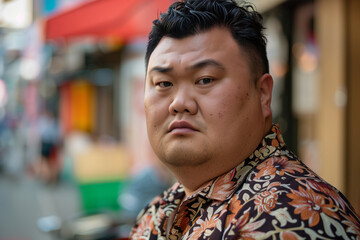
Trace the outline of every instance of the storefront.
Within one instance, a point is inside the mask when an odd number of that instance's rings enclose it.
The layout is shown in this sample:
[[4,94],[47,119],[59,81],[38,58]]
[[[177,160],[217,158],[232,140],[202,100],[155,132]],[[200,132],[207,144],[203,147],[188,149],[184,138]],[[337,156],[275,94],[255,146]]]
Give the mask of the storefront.
[[357,79],[359,68],[355,66],[360,55],[359,48],[359,35],[356,27],[359,22],[358,12],[360,8],[358,1],[348,0],[322,0],[302,1],[288,0],[280,3],[264,12],[269,41],[268,48],[271,71],[275,81],[275,86],[273,98],[273,113],[275,118],[281,125],[287,142],[291,149],[295,150],[302,160],[321,176],[343,192],[359,212],[360,206],[360,191],[357,185],[360,167],[357,155],[358,144],[356,138],[360,134],[359,121],[359,109],[357,105],[360,87]]
[[[87,148],[71,160],[64,160],[73,165],[75,177],[82,193],[83,205],[86,211],[95,207],[117,207],[117,196],[121,188],[132,175],[152,165],[155,159],[150,149],[146,134],[142,100],[144,73],[143,55],[147,36],[151,29],[152,22],[160,12],[165,11],[171,1],[167,0],[146,1],[142,0],[127,1],[109,0],[87,1],[49,16],[44,22],[44,36],[45,44],[50,51],[44,84],[48,82],[54,82],[58,93],[58,106],[59,120],[63,134],[65,145],[71,145],[80,135],[90,140]],[[105,206],[97,206],[104,197],[98,188],[107,189],[106,192],[112,193]]]
[[[360,55],[357,50],[356,11],[360,7],[353,1],[322,0],[286,1],[281,0],[267,1],[257,0],[253,2],[263,14],[269,40],[268,49],[272,75],[274,76],[275,84],[272,107],[275,121],[280,123],[287,143],[309,166],[348,196],[354,205],[360,202],[360,191],[355,185],[358,180],[357,173],[360,169],[356,156],[356,137],[359,132],[358,121],[360,112],[356,109],[357,93],[355,59]],[[68,43],[80,38],[91,36],[102,41],[119,46],[132,46],[138,49],[139,36],[146,36],[150,28],[151,20],[168,6],[169,1],[127,1],[121,9],[116,6],[117,0],[102,0],[86,3],[74,9],[56,14],[47,20],[45,26],[45,36],[48,42]],[[132,81],[124,80],[124,78],[142,80],[141,76],[135,73],[131,76],[125,76],[121,70],[126,66],[140,67],[141,50],[133,54],[127,52],[127,57],[119,59],[114,83],[119,91],[114,93],[113,105],[105,104],[116,110],[112,113],[106,110],[101,116],[114,116],[115,125],[110,132],[118,131],[115,137],[122,139],[140,129],[133,129],[127,125],[131,120],[128,114],[122,114],[131,108],[136,109],[134,105],[121,100],[125,95],[129,99],[130,92],[141,92],[139,86]],[[138,138],[127,141],[138,142]],[[104,96],[111,96],[105,92]],[[134,104],[139,100],[133,100]],[[133,116],[139,113],[133,112]]]

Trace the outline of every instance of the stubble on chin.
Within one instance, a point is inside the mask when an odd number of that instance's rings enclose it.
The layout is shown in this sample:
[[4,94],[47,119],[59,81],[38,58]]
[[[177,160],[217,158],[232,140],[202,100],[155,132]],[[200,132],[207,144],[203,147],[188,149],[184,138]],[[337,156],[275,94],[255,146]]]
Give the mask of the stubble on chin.
[[171,151],[163,152],[163,153],[159,155],[160,160],[166,165],[170,167],[193,167],[205,164],[210,158],[209,153],[204,151],[196,151],[193,149],[188,149],[178,148],[176,149],[172,149]]

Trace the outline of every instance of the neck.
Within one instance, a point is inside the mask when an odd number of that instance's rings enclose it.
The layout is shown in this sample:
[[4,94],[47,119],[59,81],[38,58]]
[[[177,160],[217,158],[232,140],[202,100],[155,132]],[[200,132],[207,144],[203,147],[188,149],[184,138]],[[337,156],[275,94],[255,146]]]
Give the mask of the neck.
[[168,166],[170,171],[171,171],[177,180],[183,185],[186,196],[187,197],[191,196],[192,195],[198,191],[203,186],[213,179],[218,176],[218,174],[211,171],[204,173],[204,167],[193,166],[185,167],[187,166],[181,167],[176,167]]
[[202,188],[211,181],[217,177],[228,172],[242,162],[246,158],[240,159],[235,159],[227,164],[219,159],[216,161],[210,161],[206,164],[199,165],[193,166],[167,166],[177,180],[183,185],[186,197],[188,197],[199,191]]

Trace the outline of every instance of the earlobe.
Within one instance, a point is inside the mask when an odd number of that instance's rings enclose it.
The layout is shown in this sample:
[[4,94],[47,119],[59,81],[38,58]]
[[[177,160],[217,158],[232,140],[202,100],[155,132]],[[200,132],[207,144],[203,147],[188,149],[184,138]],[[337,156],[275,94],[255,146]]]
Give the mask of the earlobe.
[[260,99],[262,108],[262,110],[264,117],[268,117],[271,116],[271,100],[272,96],[273,80],[271,75],[267,73],[263,75],[258,80],[257,84],[257,88],[260,95]]

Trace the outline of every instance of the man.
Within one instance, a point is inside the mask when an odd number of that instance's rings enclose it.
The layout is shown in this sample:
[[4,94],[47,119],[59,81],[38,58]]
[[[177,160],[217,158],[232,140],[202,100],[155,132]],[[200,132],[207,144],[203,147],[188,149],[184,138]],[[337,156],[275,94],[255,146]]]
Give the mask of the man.
[[360,221],[353,209],[343,195],[311,171],[292,153],[286,148],[278,125],[273,125],[270,106],[273,81],[269,71],[266,49],[266,39],[262,33],[261,16],[250,6],[239,7],[231,0],[187,0],[173,3],[154,25],[150,34],[146,57],[147,70],[144,101],[149,139],[155,153],[177,178],[178,183],[151,202],[139,216],[131,234],[131,239],[317,239],[354,239],[360,235]]

